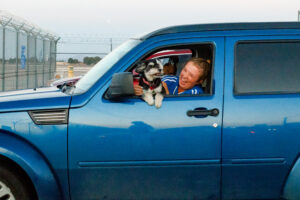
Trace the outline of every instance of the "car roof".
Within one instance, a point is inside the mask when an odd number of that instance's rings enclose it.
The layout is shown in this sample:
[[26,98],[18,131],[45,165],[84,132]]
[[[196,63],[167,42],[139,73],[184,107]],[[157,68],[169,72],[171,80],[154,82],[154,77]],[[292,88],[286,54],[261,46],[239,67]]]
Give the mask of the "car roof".
[[199,24],[185,25],[173,26],[160,29],[153,32],[151,32],[139,38],[143,40],[146,39],[160,35],[175,33],[197,32],[214,31],[223,31],[244,30],[256,30],[277,29],[300,29],[300,22],[249,22],[245,23],[229,23],[207,24]]

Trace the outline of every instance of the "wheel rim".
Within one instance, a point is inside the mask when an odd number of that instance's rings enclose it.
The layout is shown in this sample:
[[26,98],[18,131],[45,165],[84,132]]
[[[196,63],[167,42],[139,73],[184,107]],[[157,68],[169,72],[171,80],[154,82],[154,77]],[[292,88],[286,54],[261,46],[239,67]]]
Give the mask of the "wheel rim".
[[3,200],[1,199],[6,200],[15,200],[15,198],[11,191],[9,187],[2,182],[0,180],[0,199]]

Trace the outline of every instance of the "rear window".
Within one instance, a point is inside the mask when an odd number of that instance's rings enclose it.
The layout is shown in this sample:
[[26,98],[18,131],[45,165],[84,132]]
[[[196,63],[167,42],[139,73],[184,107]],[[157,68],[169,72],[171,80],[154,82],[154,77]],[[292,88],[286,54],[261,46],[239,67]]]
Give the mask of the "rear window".
[[234,93],[238,95],[241,94],[271,94],[294,93],[300,93],[300,41],[287,42],[241,42],[236,45],[235,58],[235,76]]

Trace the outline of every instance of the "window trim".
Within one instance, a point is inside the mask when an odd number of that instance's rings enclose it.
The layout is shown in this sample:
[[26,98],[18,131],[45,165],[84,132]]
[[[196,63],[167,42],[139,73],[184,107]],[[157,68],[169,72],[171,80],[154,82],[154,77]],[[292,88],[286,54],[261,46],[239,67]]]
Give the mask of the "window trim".
[[300,94],[300,91],[286,92],[282,91],[272,92],[251,92],[243,93],[237,92],[236,86],[237,86],[236,74],[237,66],[237,46],[240,44],[256,44],[271,43],[275,44],[286,43],[299,43],[300,45],[300,40],[298,39],[271,39],[269,40],[240,40],[236,42],[235,41],[234,50],[234,63],[233,86],[233,95],[236,96],[244,96],[263,95],[277,95],[296,94]]

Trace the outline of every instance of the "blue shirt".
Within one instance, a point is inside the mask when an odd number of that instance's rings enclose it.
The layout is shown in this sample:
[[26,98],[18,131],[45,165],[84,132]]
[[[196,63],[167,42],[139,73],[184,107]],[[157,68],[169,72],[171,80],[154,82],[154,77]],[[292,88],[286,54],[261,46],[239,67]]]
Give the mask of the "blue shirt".
[[[162,78],[162,82],[164,82],[167,87],[168,90],[170,95],[177,95],[178,93],[179,82],[179,78],[180,77],[167,75]],[[178,94],[191,94],[193,95],[202,94],[204,93],[201,87],[197,85],[196,84],[193,88],[186,90]]]

